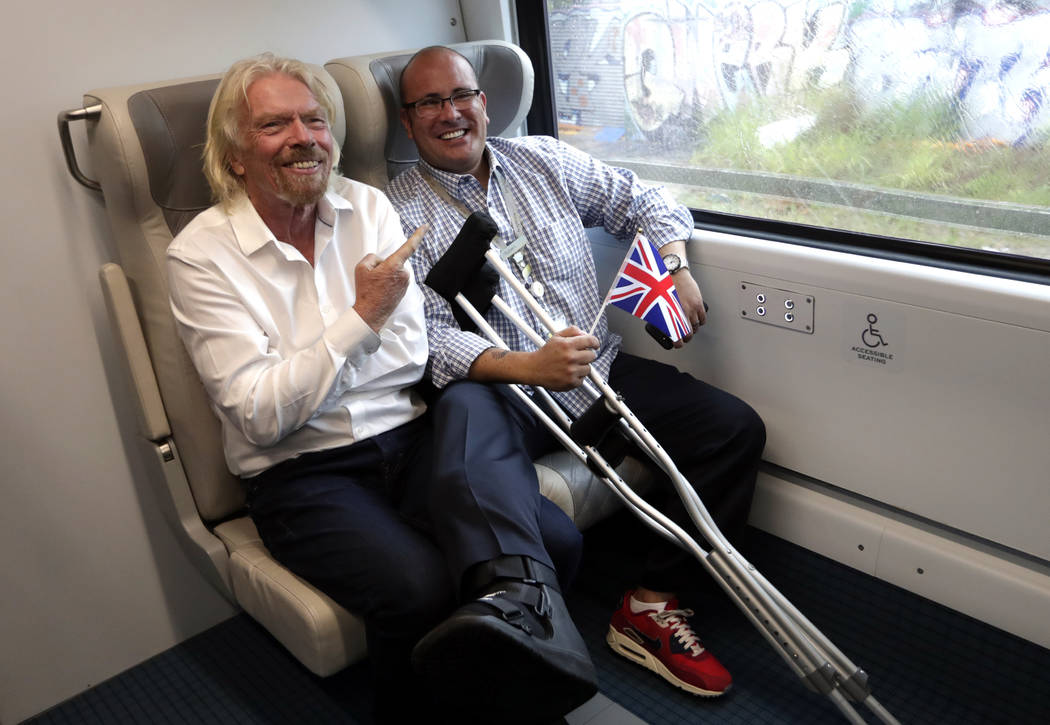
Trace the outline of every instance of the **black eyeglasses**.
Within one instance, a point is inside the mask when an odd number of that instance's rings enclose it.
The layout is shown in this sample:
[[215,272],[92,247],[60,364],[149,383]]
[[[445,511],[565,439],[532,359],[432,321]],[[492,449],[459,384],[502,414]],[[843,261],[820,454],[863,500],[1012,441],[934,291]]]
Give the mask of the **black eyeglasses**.
[[469,109],[475,100],[481,93],[480,89],[457,91],[448,97],[427,96],[414,102],[402,104],[404,109],[413,109],[420,118],[432,118],[437,116],[442,110],[445,102],[449,102],[456,110],[461,111]]

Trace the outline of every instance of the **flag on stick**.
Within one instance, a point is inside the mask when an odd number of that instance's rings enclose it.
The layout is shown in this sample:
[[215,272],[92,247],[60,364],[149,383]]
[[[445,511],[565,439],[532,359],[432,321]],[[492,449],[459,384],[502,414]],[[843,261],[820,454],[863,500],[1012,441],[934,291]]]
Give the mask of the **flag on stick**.
[[612,304],[623,309],[655,326],[674,342],[682,339],[691,332],[691,327],[687,322],[671,276],[667,271],[662,259],[654,245],[639,230],[598,314],[599,318],[606,304]]

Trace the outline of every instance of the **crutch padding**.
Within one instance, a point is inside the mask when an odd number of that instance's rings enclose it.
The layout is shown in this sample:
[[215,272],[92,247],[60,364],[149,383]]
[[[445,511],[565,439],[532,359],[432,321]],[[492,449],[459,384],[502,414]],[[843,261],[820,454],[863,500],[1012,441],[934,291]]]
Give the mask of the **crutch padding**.
[[477,326],[454,300],[457,294],[462,294],[481,314],[485,314],[498,285],[499,275],[485,260],[484,256],[498,230],[495,223],[487,213],[478,211],[469,216],[449,249],[430,270],[424,282],[449,302],[454,316],[461,329],[472,332]]

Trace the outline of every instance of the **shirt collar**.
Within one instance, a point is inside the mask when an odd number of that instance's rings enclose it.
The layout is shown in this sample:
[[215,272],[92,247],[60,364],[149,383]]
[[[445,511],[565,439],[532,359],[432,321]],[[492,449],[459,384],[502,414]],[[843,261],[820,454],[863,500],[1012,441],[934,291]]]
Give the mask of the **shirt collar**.
[[[233,204],[229,216],[236,240],[243,254],[249,256],[267,244],[279,241],[263,220],[246,194],[242,194]],[[317,216],[320,221],[330,227],[334,227],[337,213],[344,211],[353,212],[353,205],[349,200],[336,193],[330,186],[318,203]]]

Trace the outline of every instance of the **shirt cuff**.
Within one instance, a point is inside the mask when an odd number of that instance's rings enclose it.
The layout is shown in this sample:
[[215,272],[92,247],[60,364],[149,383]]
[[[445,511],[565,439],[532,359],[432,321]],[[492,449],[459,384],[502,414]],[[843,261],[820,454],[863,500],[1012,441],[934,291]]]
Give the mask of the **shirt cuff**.
[[356,367],[360,366],[366,357],[374,353],[380,348],[381,338],[360,316],[355,309],[351,308],[344,313],[325,331],[324,336],[327,345],[334,354],[345,358]]
[[476,359],[487,350],[495,346],[492,342],[475,334],[459,331],[452,333],[453,340],[447,342],[443,354],[435,355],[432,350],[432,362],[437,362],[431,369],[432,380],[439,389],[454,381],[469,378],[470,369]]
[[688,243],[692,235],[693,228],[674,225],[650,230],[648,237],[651,242],[660,250],[666,245],[678,241],[684,241]]

